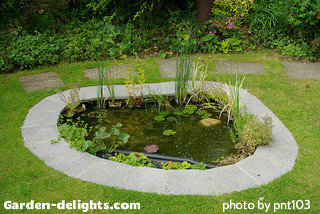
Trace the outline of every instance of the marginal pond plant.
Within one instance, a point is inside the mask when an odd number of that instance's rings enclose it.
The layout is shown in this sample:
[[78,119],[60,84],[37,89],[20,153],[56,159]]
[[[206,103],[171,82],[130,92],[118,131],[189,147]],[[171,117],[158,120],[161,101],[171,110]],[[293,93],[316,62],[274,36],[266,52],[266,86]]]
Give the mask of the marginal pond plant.
[[77,84],[73,84],[73,82],[69,91],[69,95],[67,96],[60,90],[56,89],[56,91],[59,95],[61,99],[66,105],[68,112],[67,111],[68,116],[72,116],[75,112],[77,108],[80,104],[80,99],[79,92],[80,90]]
[[188,93],[190,77],[193,71],[193,62],[191,56],[186,54],[181,54],[183,55],[179,56],[176,62],[176,66],[175,87],[175,97],[178,103],[181,105],[186,101]]
[[[135,72],[129,68],[126,68],[125,71],[126,75],[125,79],[125,83],[126,91],[129,95],[127,102],[127,104],[128,104],[134,107],[141,106],[143,103],[143,90],[145,86],[144,83],[145,83],[145,79],[144,70],[140,68],[137,69],[137,82],[139,83],[136,83],[135,78]],[[140,90],[140,94],[138,95],[136,91],[139,90]]]
[[109,66],[106,67],[106,71],[104,71],[104,67],[102,62],[101,64],[101,67],[98,67],[99,74],[99,78],[98,97],[98,106],[103,107],[104,105],[103,87],[104,85],[106,86],[109,93],[109,96],[111,100],[111,105],[116,105],[115,96],[115,86],[117,82],[117,79],[118,65],[116,65],[113,77],[111,75],[111,70]]

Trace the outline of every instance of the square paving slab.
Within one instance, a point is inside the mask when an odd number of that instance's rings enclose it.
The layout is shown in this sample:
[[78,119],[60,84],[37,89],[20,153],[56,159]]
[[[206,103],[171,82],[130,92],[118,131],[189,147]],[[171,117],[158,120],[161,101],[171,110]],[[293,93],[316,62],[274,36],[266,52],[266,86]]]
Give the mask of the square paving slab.
[[288,62],[283,62],[284,67],[286,72],[289,77],[297,79],[313,79],[320,80],[320,63],[308,63]]
[[24,76],[18,77],[18,81],[19,81],[26,92],[36,91],[39,90],[48,90],[54,87],[56,87],[65,86],[65,85],[55,72],[45,72],[47,73],[42,73]]
[[242,74],[262,74],[262,75],[266,74],[262,64],[258,63],[237,62],[232,61],[216,61],[215,64],[215,71],[218,73],[230,73],[237,74],[235,73]]
[[176,74],[176,69],[177,71],[176,64],[176,59],[158,59],[159,71],[162,77],[169,78],[175,78]]
[[176,60],[172,59],[158,59],[159,71],[162,77],[169,78],[174,78],[176,74]]
[[[117,65],[109,66],[111,77],[113,78],[115,74],[115,71],[117,71],[116,74],[116,78],[125,78],[127,75],[125,73],[126,70],[129,69],[134,72],[135,72],[134,68],[133,68],[132,64],[120,64],[122,65]],[[89,69],[85,69],[84,72],[84,76],[91,79],[99,79],[99,69],[97,68],[93,68]],[[103,70],[103,72],[106,72],[106,67],[104,67]]]

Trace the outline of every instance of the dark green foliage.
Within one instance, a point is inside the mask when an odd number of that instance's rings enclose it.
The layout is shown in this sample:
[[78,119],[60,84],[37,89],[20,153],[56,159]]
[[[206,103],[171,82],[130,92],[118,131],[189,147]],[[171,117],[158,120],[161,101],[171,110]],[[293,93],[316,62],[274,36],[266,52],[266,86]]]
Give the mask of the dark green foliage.
[[35,35],[26,34],[22,33],[22,35],[14,37],[12,41],[10,46],[5,50],[9,68],[15,66],[21,69],[30,68],[40,65],[47,64],[56,64],[59,60],[61,49],[55,37],[49,36],[36,32]]
[[320,56],[319,46],[320,30],[320,1],[314,0],[270,0],[255,0],[250,8],[249,12],[240,17],[235,14],[226,15],[216,11],[207,23],[199,23],[195,20],[196,8],[193,0],[182,1],[154,0],[150,1],[144,0],[140,1],[136,0],[129,1],[103,0],[94,1],[86,0],[5,0],[0,3],[0,45],[0,71],[10,71],[66,61],[71,62],[89,60],[104,60],[108,58],[115,58],[159,53],[159,58],[165,58],[188,50],[192,53],[197,52],[214,53],[221,52],[225,53],[246,51],[250,45],[251,49],[255,49],[260,46],[275,49],[279,52],[295,59],[302,59],[317,60]]

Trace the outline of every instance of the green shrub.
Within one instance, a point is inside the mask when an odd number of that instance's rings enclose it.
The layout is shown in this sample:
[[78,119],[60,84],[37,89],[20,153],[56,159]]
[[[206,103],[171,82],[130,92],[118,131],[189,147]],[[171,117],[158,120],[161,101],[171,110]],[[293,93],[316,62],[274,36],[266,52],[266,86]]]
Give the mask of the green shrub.
[[316,36],[320,36],[319,28],[320,24],[320,1],[316,0],[292,0],[287,2],[290,6],[289,10],[288,23],[294,27],[295,32],[296,36],[297,36],[309,39],[307,40],[312,40],[316,38]]
[[215,0],[214,3],[213,9],[213,13],[221,13],[228,16],[232,16],[236,15],[240,17],[242,17],[248,14],[248,12],[253,2],[253,0]]
[[303,41],[296,41],[287,37],[286,38],[275,40],[271,43],[270,47],[278,50],[284,55],[291,57],[295,59],[309,59],[314,60],[317,56],[316,48]]
[[13,69],[14,66],[12,62],[7,59],[4,59],[4,57],[0,56],[0,72],[7,72]]
[[41,34],[37,32],[33,35],[24,33],[23,35],[15,37],[13,39],[10,46],[6,49],[8,59],[17,67],[21,69],[30,68],[41,65],[48,64],[56,64],[59,60],[61,49],[57,44],[55,38],[51,36],[47,36],[46,34]]
[[256,41],[268,42],[266,41],[273,40],[280,33],[286,31],[288,27],[287,16],[286,12],[288,5],[285,1],[271,0],[261,0],[259,1],[254,1],[251,9],[249,14],[245,17],[245,21],[248,23],[250,31],[257,35]]

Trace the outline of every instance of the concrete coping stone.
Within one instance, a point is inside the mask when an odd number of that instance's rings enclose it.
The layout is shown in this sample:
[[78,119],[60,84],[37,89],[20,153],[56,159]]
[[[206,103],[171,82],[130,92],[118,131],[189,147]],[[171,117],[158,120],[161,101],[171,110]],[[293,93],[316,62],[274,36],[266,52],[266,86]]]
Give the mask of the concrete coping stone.
[[[45,98],[31,108],[26,116],[21,129],[24,144],[32,153],[45,162],[45,164],[71,177],[83,180],[89,182],[123,189],[162,194],[185,195],[219,195],[261,186],[270,182],[288,172],[291,171],[295,163],[298,152],[298,145],[290,132],[271,110],[261,102],[258,98],[246,91],[242,91],[246,93],[243,99],[243,103],[246,107],[247,111],[255,115],[259,118],[266,116],[271,117],[273,122],[273,138],[269,146],[259,146],[253,155],[233,165],[223,166],[202,171],[198,170],[166,170],[143,167],[136,167],[99,158],[93,155],[79,151],[69,147],[68,143],[63,138],[57,143],[50,143],[50,139],[57,139],[59,133],[57,125],[57,120],[60,112],[64,109],[65,105],[60,99],[57,94],[49,96]],[[166,82],[146,84],[149,89],[144,89],[144,95],[148,95],[149,91],[164,95],[174,95],[175,83],[173,82]],[[82,100],[86,100],[96,98],[97,90],[97,86],[80,88],[80,96]],[[124,85],[116,85],[115,92],[117,99],[122,99],[128,97]],[[66,91],[62,93],[70,93]]]

